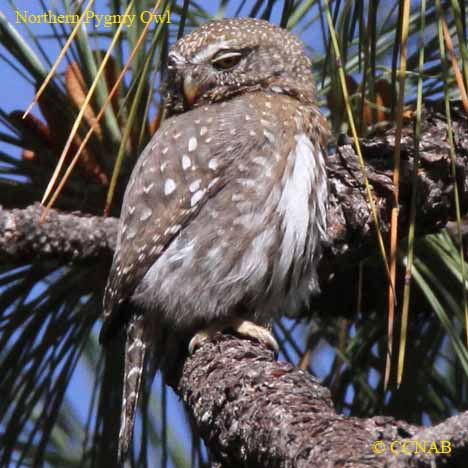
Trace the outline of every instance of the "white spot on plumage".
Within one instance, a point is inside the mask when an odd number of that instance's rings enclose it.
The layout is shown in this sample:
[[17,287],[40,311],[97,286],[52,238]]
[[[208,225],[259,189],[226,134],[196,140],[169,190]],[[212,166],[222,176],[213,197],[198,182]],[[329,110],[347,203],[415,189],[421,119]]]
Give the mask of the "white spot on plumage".
[[126,237],[127,240],[129,240],[133,239],[136,235],[137,231],[135,227],[133,225],[128,231]]
[[213,179],[208,185],[208,189],[210,189],[219,181],[219,177],[217,177]]
[[188,146],[188,151],[191,152],[195,151],[198,145],[198,143],[196,137],[192,137],[189,139]]
[[208,130],[206,126],[202,126],[200,129],[200,136],[202,136],[206,134]]
[[208,163],[208,167],[212,170],[216,170],[218,167],[218,160],[214,158],[211,158]]
[[140,221],[145,221],[150,218],[152,214],[152,210],[148,207],[144,207],[141,214],[140,219]]
[[257,182],[255,180],[246,178],[239,178],[238,181],[242,186],[249,188],[254,188],[257,186]]
[[201,179],[197,179],[189,185],[189,191],[193,193],[200,189],[201,183]]
[[162,250],[162,246],[160,245],[156,245],[152,247],[149,253],[150,253],[151,257],[152,256],[156,254],[159,254]]
[[154,186],[154,183],[150,183],[150,184],[144,187],[143,190],[144,193],[147,194],[151,191]]
[[191,160],[189,156],[185,154],[182,157],[182,166],[183,170],[187,170],[191,165]]
[[206,190],[200,190],[196,192],[195,192],[193,196],[191,198],[190,203],[192,207],[199,203],[199,201],[203,198],[205,191]]
[[275,138],[273,134],[270,132],[266,130],[263,130],[263,133],[266,138],[272,143],[276,142],[275,141]]
[[127,376],[127,379],[131,379],[136,373],[137,377],[141,374],[141,370],[138,366],[134,366],[129,372]]
[[170,179],[166,179],[164,186],[164,194],[167,196],[173,193],[176,188],[176,184],[174,180],[169,178]]
[[165,235],[172,234],[176,234],[181,229],[181,225],[180,224],[176,224],[167,228],[164,233]]

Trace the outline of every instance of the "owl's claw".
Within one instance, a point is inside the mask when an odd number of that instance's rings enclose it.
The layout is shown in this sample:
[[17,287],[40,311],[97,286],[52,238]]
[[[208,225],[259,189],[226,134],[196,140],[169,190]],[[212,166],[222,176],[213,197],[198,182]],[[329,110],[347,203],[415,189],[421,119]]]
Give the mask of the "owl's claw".
[[231,330],[238,334],[248,338],[252,338],[257,341],[258,341],[274,351],[277,354],[279,350],[279,346],[271,331],[264,327],[256,324],[250,321],[239,319],[233,319],[233,320],[221,322],[210,326],[200,331],[190,340],[188,348],[190,354],[193,354],[196,349],[205,341],[214,337],[217,332],[223,332],[227,330]]

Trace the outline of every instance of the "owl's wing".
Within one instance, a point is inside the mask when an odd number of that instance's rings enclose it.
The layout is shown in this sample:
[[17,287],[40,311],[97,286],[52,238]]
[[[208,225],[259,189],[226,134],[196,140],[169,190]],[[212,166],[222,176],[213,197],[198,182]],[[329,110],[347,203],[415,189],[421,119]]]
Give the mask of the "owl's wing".
[[117,331],[121,324],[123,306],[151,266],[183,228],[197,213],[209,197],[221,189],[229,158],[222,159],[219,155],[225,153],[226,147],[217,147],[214,136],[218,126],[214,114],[204,111],[200,108],[166,121],[158,132],[154,135],[137,162],[131,176],[124,196],[117,245],[104,296],[103,316],[104,320],[100,335],[100,342],[105,341]]

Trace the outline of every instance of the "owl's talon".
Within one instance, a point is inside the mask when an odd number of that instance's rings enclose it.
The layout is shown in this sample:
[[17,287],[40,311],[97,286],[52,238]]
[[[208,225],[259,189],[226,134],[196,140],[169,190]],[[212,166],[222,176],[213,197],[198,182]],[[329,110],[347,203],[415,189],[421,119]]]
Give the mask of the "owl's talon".
[[203,342],[213,337],[216,332],[212,333],[211,334],[209,329],[206,329],[199,332],[195,335],[192,338],[189,343],[188,348],[189,353],[192,354],[196,351],[195,350],[203,344]]
[[230,330],[247,338],[252,338],[270,348],[277,354],[279,351],[278,343],[270,331],[266,328],[246,320],[234,319],[235,320],[218,323],[200,331],[190,340],[188,348],[190,354],[193,354],[196,349],[205,341],[214,337],[215,333]]

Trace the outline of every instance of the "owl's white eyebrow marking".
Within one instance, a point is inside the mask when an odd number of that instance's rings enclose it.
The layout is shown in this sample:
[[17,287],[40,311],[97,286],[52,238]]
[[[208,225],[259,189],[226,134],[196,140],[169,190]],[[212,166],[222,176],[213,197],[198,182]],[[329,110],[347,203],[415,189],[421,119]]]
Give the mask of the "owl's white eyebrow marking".
[[201,179],[197,179],[189,185],[189,188],[190,192],[194,193],[195,192],[200,188],[201,183]]
[[191,61],[193,63],[201,63],[212,57],[219,51],[223,49],[230,49],[234,42],[233,40],[228,41],[224,40],[220,40],[220,41],[210,44],[194,55]]
[[198,144],[197,140],[195,137],[191,137],[189,140],[188,145],[188,151],[191,152],[195,150],[197,148]]
[[176,184],[173,179],[169,179],[166,179],[164,186],[164,193],[165,195],[169,195],[174,192],[174,191],[176,188]]
[[202,199],[205,192],[205,190],[199,190],[193,195],[190,202],[192,207],[195,205]]
[[182,166],[183,170],[184,170],[188,169],[191,165],[191,160],[185,153],[182,157]]

